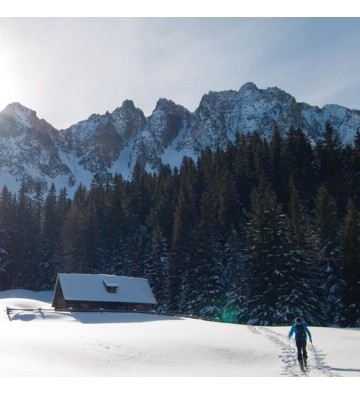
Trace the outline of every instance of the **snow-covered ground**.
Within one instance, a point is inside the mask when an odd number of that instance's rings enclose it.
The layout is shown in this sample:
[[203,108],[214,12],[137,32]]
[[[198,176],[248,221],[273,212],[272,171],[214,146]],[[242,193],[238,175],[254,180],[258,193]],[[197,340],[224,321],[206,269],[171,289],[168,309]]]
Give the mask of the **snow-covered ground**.
[[[52,293],[14,290],[0,292],[0,377],[137,377],[256,377],[305,377],[300,371],[297,364],[294,340],[289,344],[287,336],[290,327],[262,327],[219,323],[185,318],[136,313],[64,313],[44,311],[14,311],[9,318],[6,314],[6,306],[14,308],[51,308]],[[308,347],[310,368],[308,373],[309,377],[336,377],[349,376],[360,377],[360,330],[331,328],[310,327],[313,337],[314,348]]]

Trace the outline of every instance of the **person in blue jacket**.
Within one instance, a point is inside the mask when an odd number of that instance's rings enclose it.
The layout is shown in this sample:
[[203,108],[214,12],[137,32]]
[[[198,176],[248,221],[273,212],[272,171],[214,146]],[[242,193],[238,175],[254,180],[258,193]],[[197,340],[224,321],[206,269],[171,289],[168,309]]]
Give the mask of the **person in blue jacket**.
[[307,343],[307,336],[312,344],[312,336],[307,326],[301,317],[295,317],[295,321],[290,330],[288,335],[289,340],[295,332],[295,339],[298,355],[297,354],[298,359],[301,369],[307,368],[307,357],[308,359],[306,347]]

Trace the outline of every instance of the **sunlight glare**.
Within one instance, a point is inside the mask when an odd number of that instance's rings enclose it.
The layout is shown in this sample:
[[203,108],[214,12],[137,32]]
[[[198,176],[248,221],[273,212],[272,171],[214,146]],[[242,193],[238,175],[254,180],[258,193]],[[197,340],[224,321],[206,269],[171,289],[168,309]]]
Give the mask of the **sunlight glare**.
[[0,46],[0,111],[6,107],[10,103],[16,101],[17,93],[18,95],[16,81],[14,73],[14,69],[9,58]]

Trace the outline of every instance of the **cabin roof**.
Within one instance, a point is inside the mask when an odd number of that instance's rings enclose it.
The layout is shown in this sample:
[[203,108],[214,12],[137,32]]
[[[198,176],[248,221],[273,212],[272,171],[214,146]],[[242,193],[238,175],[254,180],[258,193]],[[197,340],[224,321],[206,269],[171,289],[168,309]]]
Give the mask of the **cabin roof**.
[[[98,274],[69,274],[59,273],[57,277],[55,288],[61,285],[62,292],[65,300],[80,301],[116,302],[127,303],[152,304],[157,304],[156,300],[147,280],[143,278],[128,277],[112,275]],[[109,292],[108,287],[116,288],[116,293]]]

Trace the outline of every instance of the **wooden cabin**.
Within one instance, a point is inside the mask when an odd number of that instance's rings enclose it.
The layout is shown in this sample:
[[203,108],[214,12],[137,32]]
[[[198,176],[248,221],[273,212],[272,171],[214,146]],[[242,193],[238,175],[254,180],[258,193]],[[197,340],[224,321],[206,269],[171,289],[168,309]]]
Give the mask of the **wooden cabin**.
[[57,275],[52,305],[57,310],[71,309],[78,310],[96,310],[133,311],[148,312],[154,310],[157,303],[154,295],[147,280],[143,278],[126,277],[122,276],[99,274],[67,274],[61,273]]

